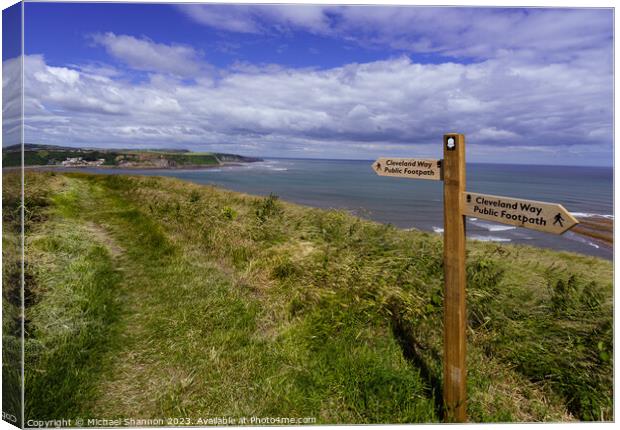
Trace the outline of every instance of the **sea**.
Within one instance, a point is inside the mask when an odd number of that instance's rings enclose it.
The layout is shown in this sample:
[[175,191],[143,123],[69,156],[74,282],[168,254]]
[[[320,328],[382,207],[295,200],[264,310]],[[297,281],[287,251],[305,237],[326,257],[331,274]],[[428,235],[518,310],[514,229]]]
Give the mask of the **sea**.
[[[373,161],[343,160],[279,159],[272,158],[261,162],[207,169],[176,170],[84,168],[79,170],[96,173],[170,176],[201,184],[209,184],[250,194],[265,196],[272,193],[284,200],[320,208],[343,209],[357,216],[406,229],[416,229],[441,234],[443,230],[443,191],[441,181],[405,179],[377,176],[371,167]],[[579,167],[499,164],[467,164],[467,190],[473,192],[559,203],[576,216],[600,216],[613,219],[613,167]],[[613,249],[569,231],[560,236],[468,217],[466,229],[469,239],[501,243],[525,244],[538,247],[575,252],[613,260]]]

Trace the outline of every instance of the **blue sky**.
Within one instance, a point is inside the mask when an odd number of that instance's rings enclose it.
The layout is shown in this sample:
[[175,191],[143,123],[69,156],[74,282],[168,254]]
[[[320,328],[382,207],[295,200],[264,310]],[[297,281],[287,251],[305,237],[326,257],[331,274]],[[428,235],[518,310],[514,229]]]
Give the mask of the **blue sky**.
[[[613,108],[613,15],[611,9],[438,8],[371,6],[303,6],[25,3],[25,128],[26,142],[103,147],[178,147],[266,156],[371,159],[378,156],[440,156],[442,133],[456,131],[467,134],[469,161],[583,165],[612,165]],[[18,62],[3,54],[6,77]]]
[[[148,4],[50,4],[27,5],[27,25],[32,31],[27,34],[26,47],[28,53],[45,53],[48,62],[61,65],[74,63],[79,64],[85,60],[107,62],[109,58],[104,49],[93,49],[92,44],[87,43],[91,34],[111,32],[118,35],[131,35],[141,38],[147,38],[159,43],[188,45],[201,52],[210,64],[219,68],[228,68],[237,61],[254,63],[274,63],[289,67],[307,67],[330,68],[353,62],[369,62],[384,59],[387,53],[380,47],[367,47],[352,43],[343,43],[325,35],[290,28],[279,30],[265,26],[264,31],[250,33],[233,31],[202,24],[183,13],[183,6]],[[423,61],[437,61],[436,56],[426,56]],[[54,34],[54,44],[46,35]],[[225,13],[229,7],[218,8]],[[259,12],[262,6],[254,6]]]

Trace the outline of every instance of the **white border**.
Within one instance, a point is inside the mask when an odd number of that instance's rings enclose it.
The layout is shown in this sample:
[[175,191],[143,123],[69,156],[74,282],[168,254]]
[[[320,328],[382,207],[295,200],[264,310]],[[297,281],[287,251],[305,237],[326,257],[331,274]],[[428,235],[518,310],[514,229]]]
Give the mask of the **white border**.
[[[91,0],[64,0],[60,1],[26,0],[30,2],[120,3],[208,3],[283,4],[320,4],[331,5],[335,4],[352,5],[364,5],[369,4],[392,5],[443,6],[494,7],[546,7],[559,8],[563,7],[606,8],[614,8],[614,122],[613,126],[614,144],[614,167],[619,164],[620,156],[615,149],[617,134],[615,124],[618,102],[615,96],[617,62],[615,36],[615,30],[618,26],[619,18],[615,11],[615,2],[611,0],[569,1],[552,0],[534,1],[530,0],[514,1],[492,1],[488,0],[466,1],[447,0],[442,2],[423,0],[391,0],[387,1],[375,0],[316,0],[312,1],[294,0],[283,1],[263,0],[248,0],[244,1],[226,0],[193,1],[173,0],[162,1],[134,0],[130,1],[116,0],[99,1]],[[613,423],[559,423],[557,424],[544,424],[545,428],[560,429],[567,425],[585,426],[593,424],[600,428],[615,428]],[[534,426],[536,424],[493,424],[489,425],[471,424],[469,428],[498,427],[504,429],[522,428]],[[619,407],[616,399],[618,395],[618,385],[616,375],[616,366],[614,366],[614,418],[618,420]],[[614,168],[614,215],[615,213],[615,203],[619,195],[618,178],[615,174]],[[405,425],[399,427],[404,428],[429,429],[437,425]],[[616,269],[616,260],[614,251],[614,286],[618,284],[620,277]],[[614,329],[617,329],[615,317],[618,306],[618,296],[614,293]],[[0,0],[4,9],[17,3],[16,0]],[[324,428],[338,429],[347,428],[354,428],[358,426],[340,425],[342,426],[320,426]],[[0,430],[15,428],[4,421],[0,421]],[[615,218],[614,220],[614,243],[618,243],[620,235],[615,228]],[[614,345],[617,345],[617,330],[614,330]],[[22,143],[23,139],[23,100],[22,102]],[[1,41],[2,37],[0,32],[0,59],[1,57]],[[2,95],[2,90],[0,86],[0,100]],[[616,356],[614,347],[614,364]],[[382,428],[388,426],[372,426]],[[256,429],[262,429],[266,427],[256,427]],[[289,428],[304,428],[302,427],[285,427]],[[0,117],[0,127],[3,122]],[[23,30],[22,35],[22,49],[23,45]],[[247,427],[248,430],[254,427]]]

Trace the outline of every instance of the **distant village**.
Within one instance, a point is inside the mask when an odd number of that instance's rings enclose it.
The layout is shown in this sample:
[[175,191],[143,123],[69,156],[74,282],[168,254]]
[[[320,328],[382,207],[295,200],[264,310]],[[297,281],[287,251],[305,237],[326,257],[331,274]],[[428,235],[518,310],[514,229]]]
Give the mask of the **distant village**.
[[256,157],[251,157],[227,153],[193,152],[186,150],[163,149],[159,150],[141,150],[106,149],[67,147],[29,143],[8,146],[2,148],[2,168],[8,167],[31,166],[60,166],[69,168],[82,167],[106,167],[170,169],[182,167],[187,168],[198,168],[219,166],[223,164],[259,162],[263,159]]
[[88,161],[83,159],[83,157],[69,157],[66,160],[62,161],[62,165],[66,167],[95,166],[99,166],[104,165],[105,159],[99,159],[92,161]]

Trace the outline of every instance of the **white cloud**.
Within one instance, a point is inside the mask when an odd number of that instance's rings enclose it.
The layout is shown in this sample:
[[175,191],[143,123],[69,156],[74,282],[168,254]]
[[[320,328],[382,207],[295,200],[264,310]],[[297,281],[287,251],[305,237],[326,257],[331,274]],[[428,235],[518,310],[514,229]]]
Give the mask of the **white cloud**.
[[443,54],[447,56],[468,57],[479,59],[496,58],[503,55],[522,55],[530,61],[535,60],[555,61],[573,58],[580,51],[603,45],[611,46],[613,15],[610,10],[592,9],[535,9],[480,8],[384,7],[344,7],[338,10],[342,18],[337,29],[340,34],[357,34],[358,40],[371,44],[384,45],[410,52]]
[[292,8],[291,5],[273,5],[258,9],[269,21],[274,21],[292,28],[303,29],[318,33],[327,33],[331,31],[332,25],[331,21],[327,13],[328,9],[323,6],[315,5],[296,5]]
[[[97,74],[96,70],[50,66],[41,55],[25,57],[26,140],[30,142],[118,147],[178,147],[251,153],[259,155],[292,155],[374,157],[389,148],[394,155],[411,154],[412,148],[437,143],[447,130],[466,133],[469,142],[482,147],[548,147],[555,151],[574,145],[612,148],[612,79],[610,74],[586,63],[540,66],[494,60],[473,64],[417,64],[405,57],[363,64],[352,64],[326,70],[293,69],[282,67],[257,67],[232,69],[218,80],[200,80],[190,83],[168,74],[152,74],[149,80],[137,84],[121,75]],[[6,62],[5,76],[16,65]]]
[[190,46],[176,44],[168,45],[154,42],[145,38],[138,38],[127,35],[119,35],[109,32],[102,34],[96,34],[91,37],[95,43],[104,47],[109,55],[136,70],[173,74],[178,76],[191,77],[196,77],[204,73],[208,66],[202,59],[200,53]]
[[477,130],[470,138],[477,140],[494,140],[500,142],[510,142],[514,140],[520,136],[516,133],[508,130],[501,130],[494,127],[487,127]]
[[319,33],[325,33],[330,31],[330,22],[325,7],[316,5],[212,5],[189,4],[176,6],[180,11],[196,22],[218,29],[232,32],[247,33],[266,33],[274,31],[287,31],[293,29],[302,29]]
[[613,28],[613,14],[612,9],[528,8],[422,7],[394,6],[332,6],[310,5],[212,5],[177,5],[180,11],[198,23],[230,32],[259,33],[299,30],[333,37],[375,48],[387,47],[409,53],[426,54],[438,54],[450,57],[483,60],[504,56],[519,57],[530,62],[571,60],[582,54],[601,47],[606,48],[606,61],[611,62],[611,43]]
[[251,7],[234,5],[228,6],[221,6],[215,5],[209,6],[194,4],[178,5],[179,10],[198,23],[212,27],[233,32],[248,33],[261,33],[262,27],[253,15]]
[[21,142],[22,126],[22,94],[21,65],[22,57],[18,56],[4,61],[2,69],[2,136],[3,146],[9,146],[17,144]]

